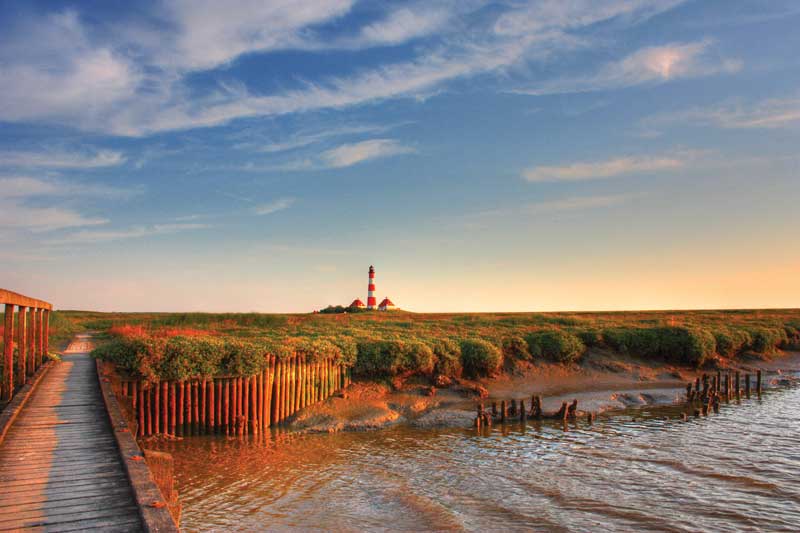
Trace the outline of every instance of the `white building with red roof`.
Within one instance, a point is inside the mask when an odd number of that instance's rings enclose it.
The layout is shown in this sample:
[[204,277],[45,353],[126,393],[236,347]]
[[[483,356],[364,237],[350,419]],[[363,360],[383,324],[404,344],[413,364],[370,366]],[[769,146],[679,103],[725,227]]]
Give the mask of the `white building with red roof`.
[[347,307],[354,308],[364,309],[366,306],[361,300],[357,298]]
[[381,311],[395,310],[397,308],[393,302],[387,297],[385,297],[378,306],[378,310]]

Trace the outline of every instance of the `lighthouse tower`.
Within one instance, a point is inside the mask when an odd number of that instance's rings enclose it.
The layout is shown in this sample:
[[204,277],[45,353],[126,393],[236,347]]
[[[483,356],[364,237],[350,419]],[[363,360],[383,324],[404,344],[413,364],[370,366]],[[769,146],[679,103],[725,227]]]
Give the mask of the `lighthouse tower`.
[[367,302],[367,309],[371,310],[376,308],[375,287],[375,271],[373,266],[369,266],[369,271],[368,295]]

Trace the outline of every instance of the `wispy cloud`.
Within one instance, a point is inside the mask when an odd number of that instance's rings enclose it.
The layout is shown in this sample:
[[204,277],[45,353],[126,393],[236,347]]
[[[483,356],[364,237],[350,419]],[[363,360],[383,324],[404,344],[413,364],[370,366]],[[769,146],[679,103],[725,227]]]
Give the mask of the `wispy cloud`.
[[614,207],[628,202],[641,195],[633,194],[618,194],[615,195],[573,196],[561,199],[532,203],[525,206],[524,211],[530,214],[545,214],[569,211],[580,211],[593,209]]
[[678,156],[630,156],[590,162],[579,162],[556,166],[537,166],[524,170],[522,176],[529,182],[579,181],[606,178],[621,175],[637,173],[650,173],[681,168],[685,163],[685,158]]
[[42,179],[29,176],[11,175],[13,176],[0,176],[0,198],[22,198],[40,196],[58,197],[65,198],[81,196],[125,197],[143,192],[141,188],[121,188],[111,187],[106,185],[57,179]]
[[596,73],[591,76],[556,79],[528,88],[517,89],[513,92],[536,95],[583,92],[622,88],[645,84],[656,84],[678,79],[736,72],[741,68],[741,61],[721,58],[711,53],[711,41],[705,40],[700,42],[678,43],[643,48],[618,61],[607,64]]
[[100,150],[89,153],[76,151],[72,152],[57,150],[46,150],[37,152],[29,151],[0,151],[0,167],[26,167],[49,168],[80,169],[87,169],[114,166],[124,163],[126,159],[121,152],[110,150]]
[[[587,44],[580,31],[603,21],[630,25],[676,6],[681,0],[609,0],[597,3],[577,0],[499,6],[500,16],[474,16],[485,4],[480,1],[463,3],[445,0],[398,8],[358,29],[356,33],[319,38],[318,27],[334,21],[350,11],[354,0],[301,0],[276,3],[242,0],[238,3],[175,1],[154,12],[154,18],[132,18],[111,27],[88,29],[74,10],[33,18],[11,35],[6,35],[0,48],[0,83],[4,88],[0,112],[0,120],[49,122],[120,135],[139,136],[157,132],[221,125],[238,118],[279,115],[323,109],[338,109],[392,98],[421,96],[441,89],[450,81],[489,73],[503,74],[509,69]],[[219,68],[245,54],[277,50],[335,49],[343,43],[363,47],[402,43],[428,34],[431,40],[407,52],[404,59],[351,71],[335,77],[304,81],[298,88],[267,94],[255,87],[234,83],[221,84],[205,92],[190,88],[189,73]],[[680,60],[671,68],[662,63],[658,74],[693,71]],[[617,76],[613,71],[600,74],[608,79]]]
[[368,160],[415,152],[414,148],[404,145],[398,141],[391,139],[373,139],[365,141],[349,144],[344,144],[322,153],[320,158],[326,167],[333,168],[337,168],[348,167]]
[[251,211],[256,215],[267,215],[289,208],[294,204],[295,198],[285,197],[269,202],[260,204],[254,207]]
[[788,98],[775,98],[747,104],[741,103],[727,103],[701,108],[696,108],[651,116],[643,120],[642,124],[648,129],[675,123],[693,123],[731,129],[780,128],[800,124],[800,98],[796,97]]
[[332,138],[369,133],[377,133],[387,131],[405,123],[398,124],[378,125],[359,125],[339,127],[334,127],[320,131],[303,133],[303,131],[283,141],[264,144],[257,147],[258,151],[266,153],[279,153],[309,146]]
[[[0,181],[0,228],[38,232],[77,227],[102,225],[109,221],[105,218],[84,215],[73,208],[63,205],[63,199],[73,200],[77,198],[92,196],[107,197],[120,197],[134,194],[139,191],[132,189],[119,189],[106,186],[59,180],[45,180],[24,176],[1,176]],[[56,205],[41,205],[47,201],[51,202],[58,201]]]
[[39,232],[68,228],[106,224],[108,220],[103,218],[86,216],[72,209],[61,207],[40,207],[24,205],[13,201],[0,200],[0,228],[9,229],[21,229]]
[[99,243],[122,240],[135,239],[154,236],[173,234],[188,231],[209,228],[211,225],[196,223],[171,223],[169,224],[158,224],[147,226],[135,226],[127,229],[98,231],[92,230],[84,230],[72,233],[57,239],[50,240],[47,244],[54,245],[66,245]]

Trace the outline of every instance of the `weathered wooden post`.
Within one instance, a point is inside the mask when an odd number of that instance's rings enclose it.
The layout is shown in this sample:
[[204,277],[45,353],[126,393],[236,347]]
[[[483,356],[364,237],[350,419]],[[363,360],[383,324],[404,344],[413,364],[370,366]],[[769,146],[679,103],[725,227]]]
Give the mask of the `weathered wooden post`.
[[525,407],[524,399],[521,399],[519,405],[519,414],[520,420],[521,422],[525,422],[527,418],[527,415]]
[[516,412],[517,408],[516,399],[511,399],[510,402],[509,410],[508,411],[508,415],[512,417],[516,416]]
[[506,422],[508,413],[507,412],[507,404],[506,400],[502,400],[500,406],[500,410],[501,422],[504,423]]
[[153,386],[153,413],[152,411],[153,419],[154,434],[160,434],[161,407],[160,388],[161,390],[160,383],[155,383]]
[[27,381],[27,355],[26,351],[27,321],[27,315],[26,311],[27,307],[23,306],[18,306],[17,317],[17,335],[18,355],[17,380],[20,385],[25,385]]
[[10,401],[13,395],[14,389],[14,381],[13,372],[14,362],[13,358],[14,344],[13,338],[14,314],[14,304],[5,304],[4,313],[4,330],[3,334],[4,348],[4,361],[5,371],[2,389],[2,399],[6,401]]
[[692,393],[692,382],[689,382],[686,387],[686,392],[687,402],[691,403],[693,398]]
[[138,399],[138,406],[137,410],[138,418],[138,436],[142,438],[145,434],[146,429],[145,422],[145,405],[144,400],[145,392],[143,380],[137,381]]
[[191,381],[186,381],[184,384],[185,409],[184,422],[184,434],[190,436],[192,435],[192,412],[193,414],[192,405],[193,401]]
[[760,398],[761,397],[762,389],[762,372],[761,370],[757,370],[756,378],[757,378],[756,388],[758,397]]
[[279,370],[280,366],[278,361],[271,361],[271,390],[270,413],[270,425],[273,426],[277,424],[278,416],[278,394]]
[[176,383],[173,381],[169,381],[169,418],[168,433],[173,436],[176,435],[176,413],[177,408],[176,387]]
[[43,313],[43,352],[48,355],[49,352],[49,328],[50,310],[44,308]]
[[216,394],[215,392],[216,400],[216,424],[215,429],[217,433],[221,433],[222,421],[223,387],[222,380],[218,378],[215,381]]
[[35,335],[36,337],[37,363],[37,368],[41,366],[44,360],[44,351],[43,328],[43,309],[37,308],[37,319]]
[[227,436],[230,431],[230,381],[227,377],[224,380],[223,404],[222,411],[224,431]]
[[28,309],[27,316],[26,347],[27,375],[32,376],[35,371],[35,360],[34,337],[34,331],[35,315],[34,308],[30,307]]
[[730,374],[729,372],[725,374],[724,393],[726,402],[730,401],[730,388],[731,382],[730,378]]
[[747,399],[750,399],[751,385],[751,377],[749,373],[745,375],[745,394]]
[[741,396],[741,385],[740,380],[741,376],[739,371],[736,371],[735,376],[735,393],[737,401],[740,400]]

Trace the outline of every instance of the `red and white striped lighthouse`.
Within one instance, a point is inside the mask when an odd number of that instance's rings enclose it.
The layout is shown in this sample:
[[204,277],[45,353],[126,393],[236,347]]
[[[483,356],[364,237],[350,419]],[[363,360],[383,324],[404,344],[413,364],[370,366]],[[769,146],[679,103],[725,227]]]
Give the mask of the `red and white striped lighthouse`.
[[376,309],[375,284],[375,271],[372,265],[369,268],[368,298],[367,299],[367,309]]

